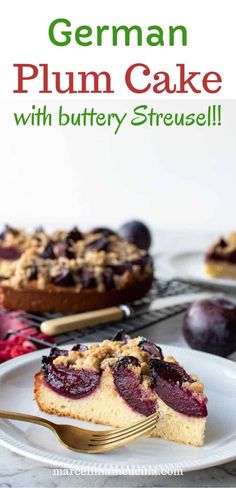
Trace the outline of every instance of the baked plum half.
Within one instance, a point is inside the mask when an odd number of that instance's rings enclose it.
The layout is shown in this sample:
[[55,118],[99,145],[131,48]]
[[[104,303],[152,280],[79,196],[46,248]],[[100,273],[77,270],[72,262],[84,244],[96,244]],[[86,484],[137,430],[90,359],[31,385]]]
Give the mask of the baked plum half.
[[15,246],[9,246],[3,245],[5,246],[0,245],[0,259],[8,260],[12,261],[17,260],[19,259],[21,255],[21,251]]
[[184,369],[177,364],[153,358],[154,359],[150,359],[150,372],[153,382],[154,389],[160,398],[171,408],[178,412],[189,416],[198,417],[206,417],[207,415],[206,400],[195,395],[195,393],[183,386],[184,382],[193,383],[193,379],[186,373]]
[[[67,355],[69,351],[60,350],[53,348],[49,357],[43,356],[42,361],[42,373],[45,381],[50,388],[63,396],[73,399],[79,399],[88,396],[94,392],[100,383],[101,373],[96,371],[81,369],[77,369],[53,364],[53,360],[57,357],[63,355]],[[76,350],[79,350],[78,345]]]
[[143,351],[147,353],[152,357],[161,358],[159,359],[164,359],[163,353],[161,348],[155,344],[151,342],[147,339],[146,338],[142,338],[138,345]]
[[143,415],[148,416],[156,411],[156,405],[154,401],[145,397],[145,391],[142,387],[142,375],[136,372],[136,368],[141,370],[139,361],[136,357],[132,356],[123,356],[116,362],[112,369],[113,371],[114,383],[119,394],[127,403],[132,409],[138,412]]

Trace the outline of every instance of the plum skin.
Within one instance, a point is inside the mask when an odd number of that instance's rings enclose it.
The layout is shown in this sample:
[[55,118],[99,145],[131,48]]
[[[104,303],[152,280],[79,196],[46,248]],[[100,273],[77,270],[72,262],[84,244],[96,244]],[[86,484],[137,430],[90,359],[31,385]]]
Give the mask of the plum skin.
[[196,417],[207,417],[206,398],[198,398],[190,391],[182,387],[182,384],[186,382],[193,383],[193,380],[182,367],[176,364],[161,360],[162,359],[150,358],[150,372],[153,382],[155,391],[162,400],[171,408],[185,415]]
[[[54,365],[52,360],[61,355],[68,355],[68,350],[61,350],[57,348],[52,348],[49,356],[42,356],[42,372],[44,380],[51,389],[64,396],[73,399],[78,399],[83,398],[93,393],[99,385],[101,377],[101,371],[97,372],[92,370],[76,369],[71,368],[61,365]],[[71,350],[78,350],[83,351],[85,346],[82,344],[78,344]]]
[[141,376],[136,375],[130,366],[139,367],[141,366],[139,361],[136,357],[132,356],[122,356],[112,368],[113,377],[115,386],[119,394],[126,402],[132,410],[136,411],[142,415],[146,416],[150,415],[156,411],[156,406],[154,401],[145,397],[143,393],[141,381],[142,380]]
[[206,299],[193,303],[185,315],[183,322],[183,334],[187,342],[192,348],[225,357],[232,353],[236,350],[236,306],[234,303],[224,299]]
[[134,244],[139,248],[142,249],[147,250],[150,248],[151,242],[151,235],[150,231],[146,225],[142,222],[140,221],[134,220],[124,224],[120,227],[119,232],[120,237]]

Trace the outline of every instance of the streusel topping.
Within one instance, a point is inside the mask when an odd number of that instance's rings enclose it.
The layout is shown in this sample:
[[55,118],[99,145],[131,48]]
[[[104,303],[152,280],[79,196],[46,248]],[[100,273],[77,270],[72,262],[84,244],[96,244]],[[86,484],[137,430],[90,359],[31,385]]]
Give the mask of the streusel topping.
[[[136,358],[140,361],[140,366],[130,366],[135,373],[142,376],[142,383],[144,387],[149,388],[151,384],[149,363],[150,355],[138,345],[142,343],[143,337],[137,337],[133,339],[127,339],[127,342],[106,340],[99,344],[90,344],[87,350],[83,351],[69,351],[68,356],[62,355],[57,357],[53,360],[53,364],[57,366],[63,366],[74,369],[85,369],[98,372],[114,366],[122,357],[131,356]],[[203,386],[196,375],[190,375],[192,382],[186,381],[181,386],[201,396],[203,393]],[[163,360],[180,366],[173,356],[165,356]]]
[[140,349],[138,345],[141,339],[140,337],[130,340],[126,343],[119,341],[114,341],[106,340],[99,344],[93,344],[89,345],[87,350],[83,351],[69,351],[68,356],[59,356],[52,362],[56,365],[60,365],[69,366],[76,369],[87,369],[99,371],[108,365],[114,364],[119,357],[126,356],[134,356],[142,363],[147,363],[148,359],[148,354]]
[[36,233],[28,234],[24,231],[8,228],[0,235],[1,245],[14,245],[22,252],[19,259],[9,263],[6,279],[2,282],[3,286],[10,286],[16,289],[26,288],[32,286],[42,289],[51,284],[63,287],[73,287],[78,292],[83,289],[96,289],[100,292],[114,288],[121,289],[144,277],[152,274],[152,261],[147,252],[122,239],[112,231],[108,233],[96,232],[81,233],[76,227],[69,232],[59,230],[50,235],[39,229]]
[[41,246],[46,245],[50,237],[40,228],[31,233],[27,233],[24,229],[17,229],[8,225],[6,225],[4,229],[0,234],[0,245],[4,247],[13,246],[18,248],[22,252],[28,248]]

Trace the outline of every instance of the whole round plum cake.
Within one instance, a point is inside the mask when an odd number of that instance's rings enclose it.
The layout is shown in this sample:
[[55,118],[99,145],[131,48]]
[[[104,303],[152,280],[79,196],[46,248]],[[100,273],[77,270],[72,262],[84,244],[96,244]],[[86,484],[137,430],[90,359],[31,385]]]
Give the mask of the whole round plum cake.
[[143,250],[121,238],[110,229],[98,228],[90,232],[83,233],[75,227],[70,231],[57,231],[50,235],[40,229],[31,234],[9,227],[0,235],[2,254],[2,258],[0,252],[1,286],[1,302],[4,307],[11,310],[16,309],[41,312],[47,311],[54,312],[76,312],[97,309],[129,302],[140,298],[146,294],[151,286],[153,278],[152,260],[147,251]]

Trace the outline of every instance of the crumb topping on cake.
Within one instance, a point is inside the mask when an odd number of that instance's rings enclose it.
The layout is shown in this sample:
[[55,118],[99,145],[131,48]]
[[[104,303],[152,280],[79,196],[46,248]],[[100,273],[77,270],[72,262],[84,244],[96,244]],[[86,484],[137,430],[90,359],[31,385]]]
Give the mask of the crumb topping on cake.
[[53,360],[53,364],[58,365],[62,365],[76,369],[88,369],[98,371],[115,364],[118,359],[123,356],[134,356],[140,361],[143,366],[147,365],[148,358],[148,354],[138,347],[138,343],[141,339],[140,337],[129,340],[127,344],[120,341],[105,340],[100,344],[93,344],[89,345],[87,350],[83,351],[69,351],[68,356],[59,356]]
[[1,245],[15,245],[21,252],[20,258],[9,264],[6,279],[2,281],[2,286],[9,286],[15,289],[20,289],[35,286],[41,290],[50,285],[65,287],[72,287],[78,292],[83,289],[96,289],[101,292],[114,288],[121,289],[152,274],[152,260],[147,252],[122,239],[114,233],[105,236],[102,232],[95,232],[81,233],[76,227],[69,232],[63,231],[57,231],[50,235],[41,230],[28,234],[21,230],[6,228],[0,237]]
[[14,246],[18,248],[22,253],[25,249],[33,247],[33,248],[48,243],[48,235],[41,229],[36,229],[33,233],[28,233],[22,229],[17,229],[8,225],[6,225],[4,229],[0,234],[0,245],[5,247],[10,246]]
[[[62,355],[58,356],[53,360],[53,364],[57,366],[62,366],[77,370],[82,369],[99,372],[111,368],[123,357],[134,357],[139,361],[140,365],[129,365],[134,373],[142,376],[142,386],[145,388],[150,388],[151,384],[149,360],[151,355],[144,351],[138,345],[142,343],[143,337],[137,337],[133,339],[127,339],[126,342],[122,341],[106,340],[99,344],[90,344],[86,351],[76,351],[72,350],[68,352],[68,355]],[[192,382],[186,381],[182,383],[182,387],[196,393],[198,395],[203,395],[203,386],[196,375],[190,375]],[[169,363],[175,364],[180,366],[173,356],[165,356],[164,360]]]
[[75,400],[88,397],[91,401],[95,398],[101,398],[106,388],[109,392],[113,401],[128,406],[129,410],[145,416],[149,416],[156,411],[161,412],[162,406],[166,412],[170,408],[174,411],[194,419],[207,417],[207,399],[204,394],[203,386],[196,377],[191,377],[170,355],[171,363],[164,358],[161,348],[144,337],[139,337],[132,339],[122,331],[119,331],[112,340],[106,340],[99,344],[92,344],[88,346],[83,344],[76,344],[71,351],[61,350],[56,347],[52,348],[49,356],[43,356],[41,373],[42,383],[49,388],[49,392],[54,391],[64,398],[69,398]]
[[186,382],[182,384],[182,388],[183,387],[198,394],[198,395],[203,394],[203,392],[204,388],[202,383],[198,380],[199,381],[195,381],[192,383]]

